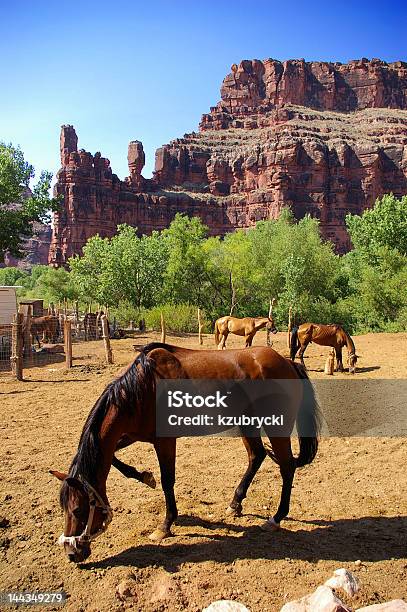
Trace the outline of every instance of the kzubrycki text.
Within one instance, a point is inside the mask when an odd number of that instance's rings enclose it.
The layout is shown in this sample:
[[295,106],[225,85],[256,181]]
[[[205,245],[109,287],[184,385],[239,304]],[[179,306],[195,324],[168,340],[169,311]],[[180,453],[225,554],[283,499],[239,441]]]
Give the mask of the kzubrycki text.
[[201,414],[193,416],[181,416],[173,414],[168,417],[168,422],[170,426],[211,426],[215,425],[222,427],[253,427],[260,430],[263,426],[283,427],[284,423],[283,415],[255,416],[248,415],[228,416],[218,414],[216,417],[205,414]]

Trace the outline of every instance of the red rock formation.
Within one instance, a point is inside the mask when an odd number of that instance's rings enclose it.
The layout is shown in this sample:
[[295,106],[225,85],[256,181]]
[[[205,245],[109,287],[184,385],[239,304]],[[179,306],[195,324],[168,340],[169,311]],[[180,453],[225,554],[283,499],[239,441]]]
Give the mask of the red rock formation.
[[333,240],[341,253],[350,247],[343,220],[347,212],[359,213],[379,196],[390,191],[397,195],[407,194],[407,64],[361,60],[344,65],[296,60],[282,63],[274,60],[240,62],[224,80],[221,90],[221,101],[202,117],[199,133],[186,134],[157,150],[154,179],[144,179],[141,174],[145,161],[142,143],[132,140],[128,151],[129,177],[123,182],[111,171],[109,161],[98,153],[93,156],[83,150],[77,151],[77,139],[73,126],[63,126],[61,134],[61,167],[55,192],[64,196],[64,207],[55,217],[49,260],[53,265],[64,265],[68,257],[80,251],[87,238],[97,233],[103,236],[111,236],[119,223],[129,223],[145,233],[166,227],[177,212],[200,216],[214,234],[223,234],[237,227],[248,227],[259,220],[275,218],[283,206],[290,205],[298,218],[308,213],[320,219],[324,235]]
[[52,230],[50,225],[34,222],[33,227],[34,232],[32,236],[24,241],[22,249],[23,257],[18,259],[6,253],[4,259],[4,266],[0,263],[0,267],[7,267],[12,266],[27,270],[31,269],[33,265],[45,265],[48,263],[49,251],[51,242]]

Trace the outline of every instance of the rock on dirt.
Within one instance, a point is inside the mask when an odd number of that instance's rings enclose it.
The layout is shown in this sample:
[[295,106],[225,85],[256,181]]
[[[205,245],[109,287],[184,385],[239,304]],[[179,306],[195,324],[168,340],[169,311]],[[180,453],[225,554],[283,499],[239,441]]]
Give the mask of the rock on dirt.
[[212,603],[201,612],[251,612],[247,607],[240,603],[232,600],[219,600]]
[[360,589],[360,584],[358,578],[351,571],[341,568],[334,571],[334,575],[328,580],[324,584],[332,589],[343,589],[349,596],[353,597]]
[[371,612],[407,612],[407,603],[402,600],[393,600],[389,602],[378,604],[373,605],[357,609],[356,612],[366,612],[364,611]]
[[284,605],[280,612],[351,612],[351,610],[342,603],[328,586],[322,584],[315,592],[300,599],[292,601]]
[[161,572],[154,580],[152,584],[151,591],[150,603],[167,602],[172,601],[180,596],[180,591],[179,587],[173,577],[167,572]]
[[116,588],[116,594],[118,598],[122,601],[138,599],[137,598],[136,581],[132,577],[128,577],[119,583]]

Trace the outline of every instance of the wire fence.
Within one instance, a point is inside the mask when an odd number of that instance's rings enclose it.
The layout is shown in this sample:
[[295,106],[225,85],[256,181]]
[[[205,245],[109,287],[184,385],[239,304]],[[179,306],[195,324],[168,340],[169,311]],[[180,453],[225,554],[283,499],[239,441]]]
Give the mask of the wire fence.
[[16,371],[17,363],[20,369],[20,377],[23,368],[30,368],[65,361],[68,368],[72,366],[72,344],[98,340],[104,343],[107,361],[112,364],[113,358],[110,343],[110,336],[111,330],[107,317],[103,311],[92,313],[80,313],[76,310],[60,312],[52,312],[44,311],[43,316],[32,316],[32,310],[30,306],[20,309],[19,314],[14,317],[14,323],[10,325],[0,325],[0,373],[15,373],[19,377]]
[[7,372],[11,370],[12,341],[12,325],[5,325],[1,324],[0,327],[0,372]]

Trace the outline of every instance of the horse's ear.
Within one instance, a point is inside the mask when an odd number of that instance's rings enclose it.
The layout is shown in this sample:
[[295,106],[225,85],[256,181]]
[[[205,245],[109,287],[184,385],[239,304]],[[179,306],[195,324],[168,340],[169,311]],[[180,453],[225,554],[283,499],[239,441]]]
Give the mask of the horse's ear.
[[71,487],[76,489],[82,492],[84,492],[84,488],[82,483],[77,479],[73,477],[67,477],[65,480],[67,484]]
[[49,470],[49,473],[57,478],[58,480],[63,481],[67,478],[67,474],[56,470]]

